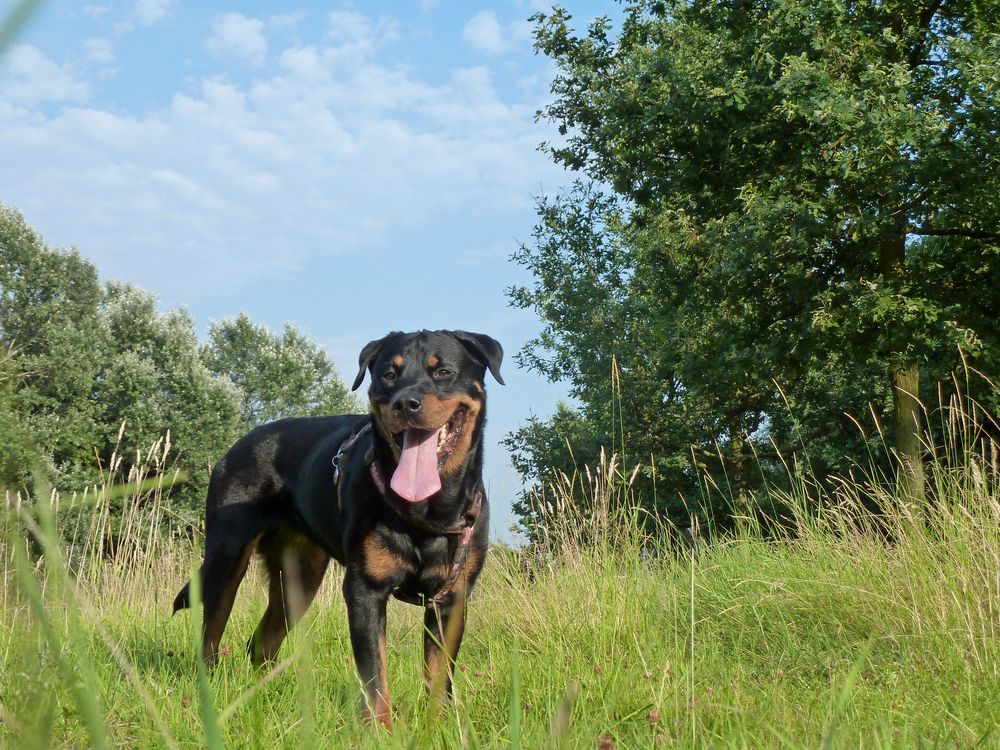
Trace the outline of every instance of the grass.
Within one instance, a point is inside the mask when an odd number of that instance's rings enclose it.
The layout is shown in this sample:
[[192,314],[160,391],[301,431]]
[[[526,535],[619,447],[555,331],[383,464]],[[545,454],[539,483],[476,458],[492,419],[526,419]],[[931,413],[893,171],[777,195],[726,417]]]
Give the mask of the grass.
[[[471,604],[467,634],[457,666],[455,705],[434,714],[421,688],[422,627],[419,609],[392,601],[389,614],[389,681],[396,709],[394,735],[363,724],[338,572],[330,573],[315,603],[268,671],[250,667],[244,646],[264,607],[264,584],[255,568],[244,583],[225,636],[222,663],[207,675],[197,668],[192,612],[170,617],[171,600],[200,557],[197,542],[150,533],[163,514],[163,494],[143,476],[127,477],[122,528],[129,530],[114,559],[95,558],[112,492],[88,495],[90,525],[75,542],[92,553],[67,556],[45,502],[15,511],[11,499],[1,563],[4,578],[0,656],[0,744],[9,747],[341,747],[434,748],[865,747],[988,747],[1000,745],[1000,478],[995,446],[978,451],[952,449],[935,454],[931,501],[922,508],[903,508],[888,495],[873,499],[895,509],[883,522],[893,543],[859,529],[861,499],[885,492],[860,482],[846,482],[823,503],[822,513],[799,517],[796,537],[770,542],[748,529],[694,551],[658,546],[642,534],[625,475],[611,462],[582,477],[593,496],[593,511],[585,517],[555,507],[544,547],[521,551],[494,549]],[[162,466],[163,447],[153,446],[150,467]]]

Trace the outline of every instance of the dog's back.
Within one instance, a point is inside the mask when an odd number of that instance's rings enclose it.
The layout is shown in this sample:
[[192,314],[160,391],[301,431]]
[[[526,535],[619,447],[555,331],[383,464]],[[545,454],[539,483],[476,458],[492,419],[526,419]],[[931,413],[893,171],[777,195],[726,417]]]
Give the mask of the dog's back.
[[274,506],[273,511],[282,508],[282,497],[286,496],[297,476],[301,475],[301,466],[318,451],[330,456],[334,454],[338,445],[355,427],[363,424],[368,418],[367,414],[334,416],[286,418],[265,424],[253,430],[238,440],[213,469],[206,502],[206,528],[211,522],[211,517],[230,505],[247,503]]
[[[214,467],[210,479],[206,502],[205,533],[215,539],[231,540],[240,545],[267,532],[281,528],[293,530],[299,525],[294,502],[297,482],[305,475],[315,478],[317,471],[301,472],[303,463],[315,461],[321,474],[329,473],[332,492],[332,469],[328,468],[329,458],[348,435],[369,419],[368,415],[331,416],[286,418],[261,425],[240,438]],[[173,603],[173,612],[190,607],[190,583],[180,590]],[[252,507],[253,513],[244,512]]]

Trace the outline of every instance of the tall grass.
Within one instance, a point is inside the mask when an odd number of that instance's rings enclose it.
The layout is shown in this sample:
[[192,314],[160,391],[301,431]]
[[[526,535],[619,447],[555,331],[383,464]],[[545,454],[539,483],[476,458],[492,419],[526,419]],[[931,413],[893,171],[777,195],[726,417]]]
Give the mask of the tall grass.
[[[119,477],[110,466],[103,487],[71,499],[8,497],[0,564],[4,577],[0,689],[0,744],[13,747],[162,746],[539,748],[556,747],[996,747],[1000,722],[1000,460],[981,411],[967,402],[954,402],[943,412],[945,440],[930,450],[928,499],[920,507],[900,503],[884,478],[857,475],[823,486],[805,479],[759,500],[793,507],[794,532],[779,540],[757,534],[751,513],[733,534],[696,547],[677,543],[640,509],[631,489],[635,474],[614,456],[554,483],[535,545],[522,551],[495,547],[470,606],[468,632],[457,664],[453,705],[437,712],[422,691],[422,619],[417,608],[392,602],[389,617],[389,681],[396,708],[394,736],[362,723],[338,572],[331,571],[314,605],[270,668],[252,669],[243,647],[264,607],[261,572],[251,569],[226,632],[219,667],[205,674],[197,658],[197,611],[170,617],[170,600],[200,557],[200,540],[157,534],[166,506],[167,444],[153,445],[134,476]],[[582,489],[585,511],[568,500]]]

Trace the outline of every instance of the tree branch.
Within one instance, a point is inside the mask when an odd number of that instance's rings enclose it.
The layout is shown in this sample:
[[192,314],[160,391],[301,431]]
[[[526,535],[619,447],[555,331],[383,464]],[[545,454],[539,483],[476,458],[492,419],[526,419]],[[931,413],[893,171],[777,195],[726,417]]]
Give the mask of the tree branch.
[[[719,462],[725,465],[731,464],[734,460],[732,456],[715,451],[710,451],[693,444],[688,446],[689,452],[696,461],[701,460],[702,462],[713,461]],[[773,449],[769,449],[765,450],[747,443],[747,447],[741,454],[741,458],[774,459],[779,458],[779,453]]]
[[931,22],[943,3],[943,0],[933,0],[930,4],[921,11],[919,16],[918,27],[921,32],[920,38],[916,43],[910,53],[908,63],[911,70],[915,68],[920,64],[927,41],[927,35],[930,29]]
[[908,234],[923,236],[954,236],[972,239],[993,240],[991,241],[1000,240],[1000,233],[996,232],[988,232],[960,229],[941,229],[909,226],[904,230]]

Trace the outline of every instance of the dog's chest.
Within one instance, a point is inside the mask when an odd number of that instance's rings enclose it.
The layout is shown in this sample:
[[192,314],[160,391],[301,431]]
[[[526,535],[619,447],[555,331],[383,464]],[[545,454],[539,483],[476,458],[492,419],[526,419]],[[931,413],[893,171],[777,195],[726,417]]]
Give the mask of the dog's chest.
[[362,544],[363,570],[367,578],[378,585],[401,589],[411,593],[426,594],[434,592],[447,580],[452,562],[452,547],[447,537],[427,537],[419,540],[383,529],[375,529],[367,536]]

